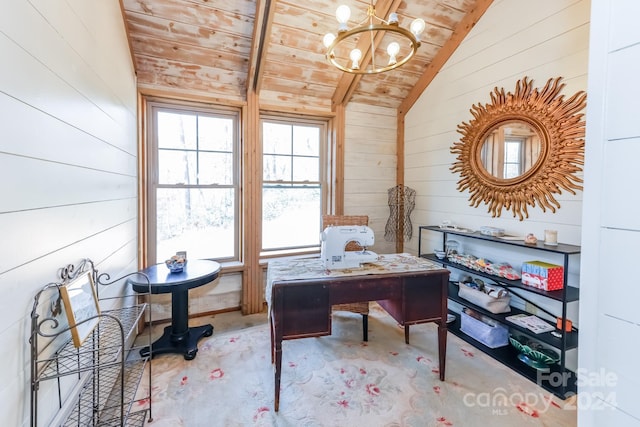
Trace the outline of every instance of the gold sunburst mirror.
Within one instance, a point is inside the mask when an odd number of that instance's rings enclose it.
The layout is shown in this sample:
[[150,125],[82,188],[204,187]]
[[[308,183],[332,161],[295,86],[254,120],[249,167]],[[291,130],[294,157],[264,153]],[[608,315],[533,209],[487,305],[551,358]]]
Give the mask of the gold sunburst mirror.
[[582,179],[575,174],[581,171],[584,160],[584,143],[585,125],[582,111],[586,104],[586,93],[581,90],[566,100],[560,93],[566,84],[560,82],[561,78],[549,79],[543,89],[533,88],[533,81],[525,77],[517,82],[514,93],[495,88],[491,94],[491,103],[473,105],[470,111],[474,118],[457,126],[462,138],[451,147],[451,153],[456,154],[456,160],[450,170],[461,175],[457,188],[460,192],[468,190],[470,194],[470,206],[477,207],[484,202],[493,217],[499,217],[503,209],[509,210],[522,221],[529,216],[528,207],[540,206],[544,212],[547,208],[554,212],[561,206],[554,196],[566,190],[573,194],[582,189]]

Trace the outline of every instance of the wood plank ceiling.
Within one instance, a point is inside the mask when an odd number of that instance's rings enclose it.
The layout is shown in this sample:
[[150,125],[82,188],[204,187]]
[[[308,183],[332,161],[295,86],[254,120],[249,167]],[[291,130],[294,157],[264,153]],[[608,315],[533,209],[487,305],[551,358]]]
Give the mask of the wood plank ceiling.
[[[421,17],[426,23],[417,56],[401,68],[381,74],[360,76],[344,73],[330,65],[325,57],[322,39],[327,32],[337,33],[336,8],[345,3],[352,9],[350,28],[365,19],[369,0],[141,0],[121,0],[140,90],[152,93],[164,93],[198,99],[207,99],[243,103],[247,98],[247,90],[253,87],[259,95],[260,106],[313,111],[330,111],[333,105],[346,103],[350,101],[397,108],[410,96],[416,97],[414,88],[436,72],[490,4],[492,0],[376,0],[376,13],[386,19],[389,12],[397,11],[401,27],[408,27],[414,18]],[[385,46],[379,46],[380,54],[384,55]]]

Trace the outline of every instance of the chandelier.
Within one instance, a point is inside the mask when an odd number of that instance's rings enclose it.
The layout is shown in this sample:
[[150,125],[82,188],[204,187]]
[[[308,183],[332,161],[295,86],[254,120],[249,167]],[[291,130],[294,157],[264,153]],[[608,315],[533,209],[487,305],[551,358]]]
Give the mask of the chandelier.
[[[371,0],[367,12],[367,17],[354,28],[349,31],[347,24],[351,14],[350,8],[345,5],[339,6],[336,11],[336,17],[339,24],[338,35],[331,33],[326,34],[323,39],[323,43],[327,50],[326,57],[332,65],[345,72],[357,74],[373,74],[385,72],[402,66],[412,58],[420,45],[419,37],[425,27],[425,21],[419,18],[415,19],[408,30],[399,26],[397,13],[390,13],[387,21],[376,15],[375,8]],[[359,47],[352,48],[360,39],[360,34],[364,34],[367,40],[359,45],[362,49],[370,49],[371,61],[369,66],[361,68],[363,53]],[[388,42],[386,50],[389,60],[378,62],[379,58],[376,57],[376,47],[384,42]],[[401,44],[408,46],[409,50],[400,56]],[[351,51],[346,55],[351,47]]]

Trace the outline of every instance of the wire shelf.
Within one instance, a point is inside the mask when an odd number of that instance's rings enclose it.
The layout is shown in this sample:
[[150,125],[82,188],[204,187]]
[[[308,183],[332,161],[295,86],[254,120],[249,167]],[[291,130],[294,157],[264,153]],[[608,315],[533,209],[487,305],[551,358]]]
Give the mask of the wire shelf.
[[[62,425],[66,427],[81,426],[106,426],[143,425],[135,421],[141,413],[143,422],[148,409],[145,405],[149,397],[136,398],[136,394],[144,374],[147,359],[139,359],[126,362],[123,389],[121,379],[122,377],[119,364],[105,368],[101,367],[99,376],[94,376],[92,380],[87,382],[80,392],[76,404]],[[142,406],[137,411],[129,413],[133,405]],[[120,390],[124,391],[121,397]]]
[[[37,427],[44,424],[59,427],[142,426],[152,418],[151,382],[152,378],[150,357],[140,357],[140,347],[135,346],[139,326],[146,315],[148,322],[152,320],[146,303],[103,311],[98,315],[82,321],[92,320],[97,325],[80,346],[76,347],[71,337],[73,330],[61,309],[61,288],[81,274],[90,274],[97,295],[99,285],[105,286],[124,281],[130,276],[141,273],[131,273],[109,282],[110,278],[106,273],[99,274],[92,260],[84,259],[77,266],[70,264],[59,270],[60,281],[48,283],[35,295],[31,316],[31,334],[29,338],[31,349],[31,427]],[[130,301],[131,295],[125,293],[107,299],[120,300],[122,305]],[[151,328],[148,327],[141,345],[151,347]],[[45,402],[53,393],[57,394],[57,405],[54,410],[53,402]],[[42,382],[49,382],[44,390],[40,390]],[[141,294],[149,296],[150,292]]]
[[96,364],[103,365],[119,362],[124,342],[128,342],[131,336],[136,330],[137,324],[145,310],[146,304],[133,306],[104,312],[101,315],[101,321],[92,334],[88,337],[80,348],[76,348],[69,339],[64,346],[50,357],[37,361],[38,380],[42,381],[93,369]]

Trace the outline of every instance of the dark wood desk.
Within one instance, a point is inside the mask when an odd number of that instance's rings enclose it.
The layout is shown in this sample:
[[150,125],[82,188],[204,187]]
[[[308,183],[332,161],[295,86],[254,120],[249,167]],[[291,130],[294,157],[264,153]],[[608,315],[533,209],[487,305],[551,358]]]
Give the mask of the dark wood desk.
[[283,340],[331,335],[331,305],[367,301],[376,301],[405,329],[405,341],[409,345],[409,325],[431,322],[438,322],[438,341],[440,380],[444,380],[445,372],[447,324],[446,325],[449,271],[427,260],[406,254],[381,255],[380,262],[367,264],[363,269],[332,271],[325,270],[319,258],[269,262],[266,294],[269,309],[272,361],[275,365],[275,391],[274,410],[279,411],[279,402]]
[[[183,354],[185,360],[191,360],[195,358],[198,350],[197,343],[202,338],[213,334],[213,326],[209,324],[190,328],[188,324],[188,290],[211,282],[217,278],[220,270],[220,264],[214,261],[206,260],[189,260],[181,273],[171,273],[165,264],[157,264],[140,271],[141,275],[134,275],[128,280],[135,292],[158,294],[171,293],[172,307],[172,317],[170,326],[165,327],[163,335],[151,345],[151,350],[148,346],[139,351],[143,357],[160,355],[166,353],[174,353]],[[149,278],[149,282],[145,281],[145,277]]]

